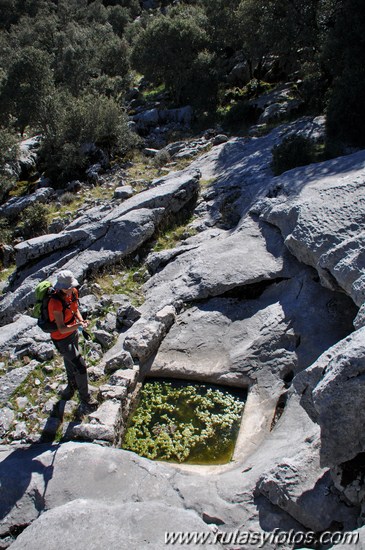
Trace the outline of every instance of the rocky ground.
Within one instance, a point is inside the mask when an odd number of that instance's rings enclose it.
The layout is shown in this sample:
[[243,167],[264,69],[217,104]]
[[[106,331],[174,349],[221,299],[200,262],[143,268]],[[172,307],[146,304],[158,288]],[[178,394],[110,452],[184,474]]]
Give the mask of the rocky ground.
[[[165,548],[164,531],[198,531],[212,535],[251,531],[263,536],[278,531],[297,533],[361,530],[364,494],[363,380],[364,347],[362,223],[365,210],[365,151],[359,151],[340,158],[295,169],[274,178],[270,167],[272,148],[292,132],[323,140],[324,120],[307,118],[279,126],[264,136],[216,140],[186,168],[154,180],[141,192],[84,209],[60,231],[16,245],[17,267],[0,302],[2,371],[0,425],[1,547],[52,549],[59,545],[61,530],[67,529],[66,548]],[[152,462],[119,448],[125,424],[143,379],[149,375],[208,381],[250,390],[233,461],[221,468],[184,467]],[[94,414],[80,418],[77,402],[59,402],[58,393],[64,382],[63,371],[47,338],[28,314],[37,281],[54,276],[60,268],[71,269],[82,283],[82,304],[92,320],[93,342],[84,344],[90,365],[89,376],[101,406]],[[157,231],[160,235],[174,222],[180,224],[179,240],[170,248],[155,247]],[[132,277],[144,299],[134,302],[123,286],[129,275],[119,266],[134,259]],[[95,282],[95,271],[114,269],[114,292],[104,293]],[[225,543],[222,534],[209,545],[215,548],[246,549],[247,541]],[[294,544],[284,539],[266,539],[265,548],[294,548]]]

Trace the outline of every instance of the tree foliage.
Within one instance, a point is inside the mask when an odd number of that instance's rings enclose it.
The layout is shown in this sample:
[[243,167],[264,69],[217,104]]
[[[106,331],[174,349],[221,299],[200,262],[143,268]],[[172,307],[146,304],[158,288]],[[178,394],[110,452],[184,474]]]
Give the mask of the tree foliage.
[[265,66],[269,60],[275,58],[286,74],[298,68],[299,64],[305,58],[314,55],[316,38],[315,26],[315,2],[298,0],[242,0],[237,10],[242,49],[251,69],[251,76],[262,77]]
[[365,84],[363,61],[365,50],[365,19],[361,0],[179,0],[155,0],[156,10],[144,9],[137,0],[0,0],[0,116],[1,132],[41,132],[44,136],[43,158],[48,171],[58,180],[80,174],[87,159],[79,153],[83,140],[94,140],[105,145],[110,155],[120,147],[123,151],[131,142],[124,113],[124,100],[136,72],[144,76],[144,81],[156,86],[163,85],[169,91],[175,106],[188,103],[201,111],[214,113],[217,105],[227,107],[223,100],[228,90],[228,74],[237,62],[244,62],[249,68],[251,79],[275,83],[284,80],[296,80],[309,113],[327,113],[327,130],[331,139],[361,145],[365,143],[365,111],[363,99]]
[[330,31],[322,55],[322,62],[327,72],[332,78],[333,83],[329,91],[329,98],[327,112],[327,128],[330,139],[347,141],[354,145],[365,145],[365,107],[364,103],[365,83],[365,71],[363,61],[365,54],[365,16],[361,0],[344,0],[331,3],[332,15]]
[[20,51],[9,68],[0,99],[3,106],[3,113],[10,114],[15,118],[17,126],[22,134],[28,124],[35,125],[38,123],[45,99],[52,92],[53,86],[53,77],[48,54],[33,47],[26,47]]
[[2,202],[7,195],[15,181],[12,168],[16,161],[18,150],[18,136],[9,128],[0,126],[0,202]]
[[173,11],[167,16],[162,15],[151,19],[146,28],[142,29],[137,39],[132,53],[134,66],[146,76],[152,83],[157,84],[163,82],[172,93],[178,104],[182,96],[183,89],[187,82],[191,81],[193,64],[197,61],[199,54],[207,46],[208,36],[204,29],[199,23],[199,16],[202,17],[200,10],[196,9],[193,16],[187,17],[183,11]]
[[54,96],[49,103],[44,127],[44,138],[41,150],[41,154],[47,174],[55,181],[60,183],[69,181],[68,179],[80,176],[87,165],[88,159],[86,153],[89,149],[91,153],[99,148],[110,156],[117,151],[121,153],[128,151],[135,143],[135,137],[129,130],[126,116],[114,99],[98,95],[86,94],[75,99],[68,91],[62,94]]

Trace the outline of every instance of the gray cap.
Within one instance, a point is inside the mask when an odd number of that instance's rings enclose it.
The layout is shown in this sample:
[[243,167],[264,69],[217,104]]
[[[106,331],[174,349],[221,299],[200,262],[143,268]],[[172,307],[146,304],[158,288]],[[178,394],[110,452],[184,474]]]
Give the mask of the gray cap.
[[54,287],[57,290],[67,290],[80,285],[79,284],[78,282],[71,271],[67,270],[63,270],[58,273],[57,277],[57,281]]

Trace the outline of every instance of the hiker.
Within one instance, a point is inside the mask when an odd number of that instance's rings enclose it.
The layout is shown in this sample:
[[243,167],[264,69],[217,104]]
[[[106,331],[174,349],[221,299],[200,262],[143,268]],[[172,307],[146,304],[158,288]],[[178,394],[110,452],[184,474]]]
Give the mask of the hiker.
[[61,394],[61,398],[65,400],[71,399],[77,388],[80,398],[82,411],[94,410],[98,404],[97,400],[91,397],[88,387],[88,382],[86,365],[85,361],[81,355],[78,345],[78,331],[80,326],[84,330],[88,325],[88,321],[84,320],[79,310],[78,293],[76,288],[79,284],[71,271],[65,270],[58,273],[56,285],[54,285],[55,295],[50,298],[48,305],[48,313],[50,321],[54,321],[57,326],[57,330],[51,332],[52,341],[59,352],[63,357],[67,376],[67,385]]

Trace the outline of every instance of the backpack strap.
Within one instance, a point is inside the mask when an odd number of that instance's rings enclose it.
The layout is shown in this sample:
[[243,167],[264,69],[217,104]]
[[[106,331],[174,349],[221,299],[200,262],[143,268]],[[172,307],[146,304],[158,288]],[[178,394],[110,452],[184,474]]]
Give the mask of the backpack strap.
[[[62,312],[64,317],[64,315],[66,310],[71,308],[70,307],[70,303],[67,303],[62,297],[61,292],[60,294],[57,290],[53,290],[50,297],[59,301],[62,303],[63,310]],[[72,298],[71,302],[78,302],[78,299],[75,292],[73,290],[72,294]],[[76,316],[74,312],[72,312],[72,316],[70,320],[67,322],[71,322],[75,320]]]

